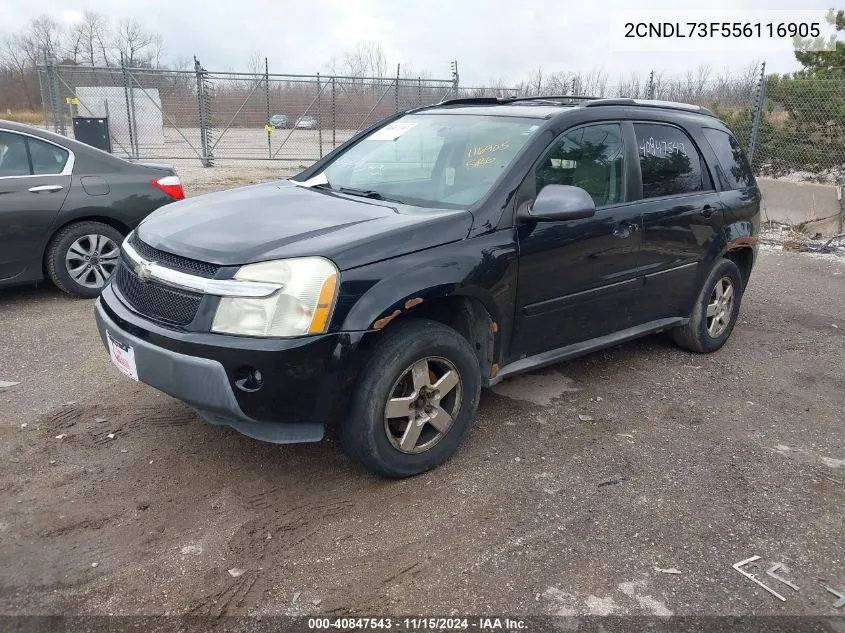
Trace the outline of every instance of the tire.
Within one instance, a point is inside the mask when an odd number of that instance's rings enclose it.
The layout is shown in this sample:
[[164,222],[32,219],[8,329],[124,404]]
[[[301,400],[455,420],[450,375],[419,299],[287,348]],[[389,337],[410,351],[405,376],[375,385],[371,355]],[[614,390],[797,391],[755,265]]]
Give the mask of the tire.
[[[119,258],[119,248],[124,236],[114,228],[104,223],[93,221],[82,221],[63,227],[50,241],[45,256],[45,266],[48,276],[59,289],[74,296],[85,298],[94,298],[98,295],[116,269]],[[71,271],[80,273],[74,276]]]
[[[722,258],[716,263],[704,283],[696,301],[689,323],[671,331],[676,344],[682,348],[697,353],[709,353],[717,350],[723,346],[730,336],[738,318],[743,290],[742,276],[736,264],[729,260]],[[717,283],[722,288],[721,297],[728,294],[727,287],[731,288],[731,301],[718,298]],[[721,319],[708,315],[708,306],[716,306],[709,311],[716,310],[716,315],[722,315]]]
[[[456,331],[438,322],[422,319],[410,319],[403,323],[398,323],[387,332],[362,370],[351,404],[348,419],[338,428],[338,440],[347,454],[371,472],[387,478],[405,478],[430,470],[448,459],[454,454],[475,418],[479,400],[481,383],[478,361],[469,343]],[[410,417],[388,417],[387,405],[389,400],[403,412],[406,406]],[[457,371],[457,383],[454,375],[447,377],[446,372]],[[422,388],[427,377],[430,386]]]

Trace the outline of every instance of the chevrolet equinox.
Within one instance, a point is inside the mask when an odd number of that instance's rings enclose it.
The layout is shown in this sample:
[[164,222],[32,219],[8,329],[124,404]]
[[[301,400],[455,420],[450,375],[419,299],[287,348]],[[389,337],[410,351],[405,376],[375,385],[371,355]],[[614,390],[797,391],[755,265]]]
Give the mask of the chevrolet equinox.
[[731,334],[757,253],[760,194],[743,151],[730,130],[706,108],[669,102],[561,97],[459,99],[398,114],[363,131],[296,177],[178,201],[151,214],[123,241],[118,270],[95,304],[97,326],[112,360],[123,373],[184,401],[212,424],[229,426],[255,439],[276,443],[319,441],[329,424],[350,457],[382,476],[398,478],[425,472],[452,456],[475,418],[481,389],[508,377],[658,331],[670,331],[679,347],[702,354],[719,349]]

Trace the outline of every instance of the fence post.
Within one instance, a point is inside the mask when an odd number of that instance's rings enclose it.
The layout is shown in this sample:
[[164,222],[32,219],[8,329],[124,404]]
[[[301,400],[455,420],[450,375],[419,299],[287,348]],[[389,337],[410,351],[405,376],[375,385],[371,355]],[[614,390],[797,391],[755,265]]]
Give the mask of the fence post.
[[422,107],[422,84],[421,77],[418,76],[418,84],[417,88],[418,98],[418,107]]
[[208,99],[206,93],[205,78],[206,72],[201,65],[198,59],[194,56],[195,64],[195,71],[197,87],[198,108],[200,131],[201,153],[201,162],[204,167],[209,167],[213,166],[213,157],[210,152]]
[[[265,125],[269,126],[271,114],[270,107],[269,71],[268,58],[265,56],[265,73],[264,77],[265,89],[266,113],[266,120]],[[268,128],[267,132],[268,158],[272,158],[271,132]]]
[[44,61],[44,73],[45,75],[42,87],[42,100],[45,111],[45,124],[47,123],[46,116],[48,101],[50,107],[50,111],[52,118],[52,123],[54,132],[58,132],[58,125],[53,104],[52,78],[51,73],[51,68],[49,58],[45,52]]
[[322,128],[321,105],[321,92],[320,73],[318,72],[316,76],[316,80],[317,94],[316,98],[317,102],[317,125],[318,135],[319,153],[319,157],[323,158],[322,141]]
[[395,110],[395,114],[398,114],[399,110],[399,93],[400,85],[399,87],[400,81],[400,64],[397,64],[397,68],[396,77],[394,102]]
[[135,149],[135,144],[133,131],[132,112],[130,104],[130,93],[131,87],[123,53],[120,54],[120,64],[124,82],[124,92],[127,121],[127,126],[129,138],[129,151],[130,157],[138,158]]
[[332,75],[331,82],[331,96],[332,118],[332,143],[333,149],[337,147],[336,142],[336,132],[337,128],[336,121],[336,78]]
[[64,123],[63,114],[60,103],[60,91],[57,79],[59,70],[56,65],[54,58],[47,56],[48,74],[48,78],[50,89],[50,96],[54,119],[54,131],[65,136],[66,132]]
[[48,127],[47,106],[47,102],[46,95],[44,78],[43,76],[46,72],[46,63],[44,71],[39,67],[37,68],[39,83],[39,89],[41,97],[42,103],[43,117],[45,128]]
[[652,100],[654,99],[655,90],[654,79],[654,72],[653,69],[650,73],[647,88],[647,99]]
[[748,150],[748,159],[753,169],[754,154],[756,149],[757,139],[764,102],[766,84],[765,65],[765,60],[761,65],[760,78],[758,86],[750,136]]
[[459,94],[459,79],[458,62],[457,60],[453,60],[450,65],[451,67],[452,78],[454,98],[458,98]]

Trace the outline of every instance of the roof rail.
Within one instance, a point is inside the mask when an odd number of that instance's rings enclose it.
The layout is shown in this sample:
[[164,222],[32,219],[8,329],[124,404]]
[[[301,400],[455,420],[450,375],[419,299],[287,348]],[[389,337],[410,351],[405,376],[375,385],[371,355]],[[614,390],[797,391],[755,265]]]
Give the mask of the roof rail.
[[705,107],[686,103],[668,101],[625,98],[601,98],[584,104],[584,107],[609,106],[618,105],[629,105],[678,110],[698,113],[714,117],[717,117],[712,111]]
[[466,97],[462,98],[458,98],[442,100],[433,106],[450,105],[458,105],[462,104],[473,105],[495,105],[505,103],[510,100],[506,98],[492,97]]
[[509,98],[508,101],[513,102],[532,101],[558,104],[563,101],[590,101],[598,99],[598,97],[581,95],[540,95],[536,96],[520,97]]
[[515,97],[474,97],[458,98],[443,100],[435,105],[458,105],[462,104],[471,105],[496,105],[525,102],[532,102],[540,104],[561,105],[572,105],[571,102],[582,101],[592,101],[599,98],[592,96],[570,95],[547,95],[549,96],[537,95],[539,96]]

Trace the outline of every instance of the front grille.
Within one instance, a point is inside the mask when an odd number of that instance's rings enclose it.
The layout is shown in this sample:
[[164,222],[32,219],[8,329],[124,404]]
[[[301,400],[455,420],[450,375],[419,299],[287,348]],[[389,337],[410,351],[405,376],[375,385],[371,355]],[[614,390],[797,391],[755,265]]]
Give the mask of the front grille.
[[206,278],[213,278],[220,267],[216,265],[187,258],[156,249],[147,244],[139,239],[136,233],[132,233],[129,240],[130,245],[146,260],[156,262],[178,271],[199,276]]
[[193,320],[198,310],[202,298],[201,294],[173,289],[154,282],[143,282],[121,262],[115,277],[116,286],[127,303],[139,313],[152,319],[174,325],[185,326]]

